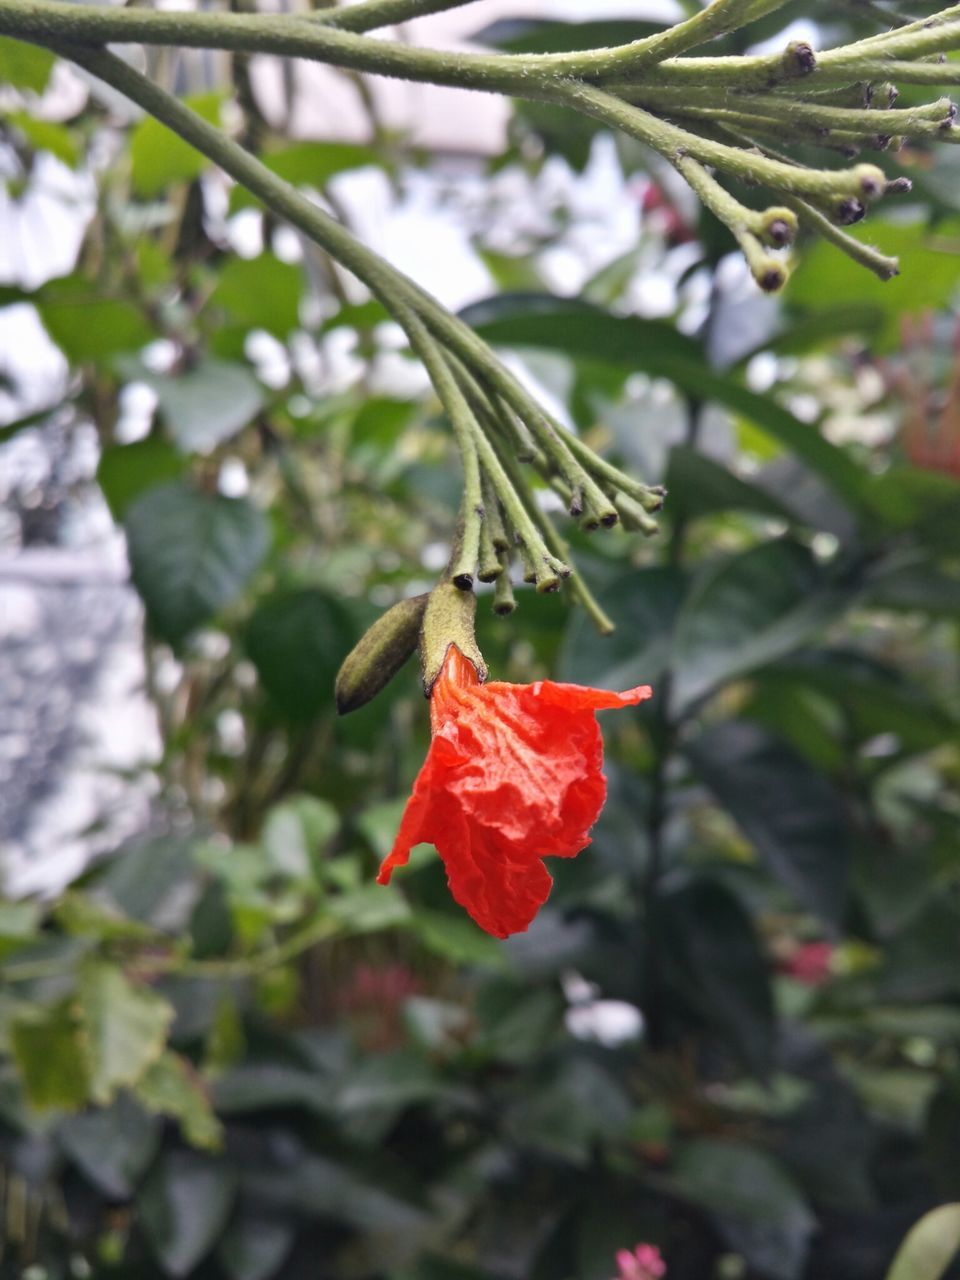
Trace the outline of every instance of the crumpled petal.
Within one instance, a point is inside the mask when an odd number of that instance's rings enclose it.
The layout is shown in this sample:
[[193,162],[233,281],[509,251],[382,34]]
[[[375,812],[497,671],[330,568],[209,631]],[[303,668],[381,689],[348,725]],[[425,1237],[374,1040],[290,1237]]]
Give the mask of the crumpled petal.
[[452,645],[431,696],[432,743],[403,815],[394,847],[379,869],[378,882],[387,884],[394,868],[406,863],[413,844],[432,842],[444,861],[452,894],[482,928],[500,938],[526,929],[549,893],[553,881],[542,862],[545,856],[573,857],[590,843],[589,831],[599,815],[607,791],[602,769],[602,741],[595,710],[634,705],[651,695],[647,685],[622,693],[544,681],[525,686],[499,682],[480,685],[473,665]]

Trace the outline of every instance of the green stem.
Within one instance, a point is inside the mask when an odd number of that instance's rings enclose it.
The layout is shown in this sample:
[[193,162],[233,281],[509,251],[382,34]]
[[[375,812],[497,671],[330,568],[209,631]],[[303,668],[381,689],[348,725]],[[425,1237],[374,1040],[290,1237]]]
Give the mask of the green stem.
[[873,165],[859,165],[844,170],[821,170],[792,165],[699,136],[624,102],[601,89],[585,84],[570,84],[554,92],[557,101],[576,108],[641,141],[674,163],[676,158],[685,154],[730,173],[745,181],[769,186],[779,191],[825,199],[848,196],[867,201],[877,198],[885,188],[885,175]]
[[885,255],[873,247],[858,240],[833,223],[820,211],[805,201],[788,196],[784,197],[801,219],[852,259],[872,272],[885,282],[899,274],[899,262],[897,258]]
[[787,0],[713,0],[699,12],[662,32],[635,42],[631,70],[644,69],[668,58],[700,46],[717,37],[739,29],[780,8]]

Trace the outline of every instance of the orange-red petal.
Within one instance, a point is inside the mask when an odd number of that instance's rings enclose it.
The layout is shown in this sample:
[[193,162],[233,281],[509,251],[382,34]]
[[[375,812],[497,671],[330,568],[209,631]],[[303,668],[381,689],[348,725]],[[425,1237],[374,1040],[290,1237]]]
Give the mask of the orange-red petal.
[[483,929],[501,938],[526,929],[548,895],[553,882],[541,859],[547,856],[574,856],[589,843],[589,832],[605,800],[606,786],[602,771],[602,742],[595,710],[633,705],[651,695],[647,686],[619,693],[545,681],[523,686],[497,682],[479,686],[473,666],[453,647],[430,698],[434,738],[404,813],[394,847],[382,865],[377,880],[386,884],[394,868],[407,862],[411,846],[422,841],[433,843],[444,861],[452,894]]

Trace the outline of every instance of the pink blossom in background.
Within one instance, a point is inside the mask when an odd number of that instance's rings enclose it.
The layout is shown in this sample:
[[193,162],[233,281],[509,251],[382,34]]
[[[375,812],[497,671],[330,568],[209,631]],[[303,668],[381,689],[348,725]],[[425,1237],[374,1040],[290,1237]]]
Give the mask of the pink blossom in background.
[[632,1251],[626,1249],[618,1251],[616,1255],[618,1273],[614,1280],[659,1280],[666,1275],[666,1265],[657,1247],[646,1243],[640,1243]]
[[782,971],[801,983],[812,986],[819,986],[830,977],[834,945],[828,942],[811,942],[799,946],[782,964]]

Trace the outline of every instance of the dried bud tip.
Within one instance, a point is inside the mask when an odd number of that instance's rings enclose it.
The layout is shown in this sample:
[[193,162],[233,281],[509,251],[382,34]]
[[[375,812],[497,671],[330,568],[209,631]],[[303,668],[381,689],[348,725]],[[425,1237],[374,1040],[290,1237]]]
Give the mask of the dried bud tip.
[[472,591],[474,583],[473,574],[462,572],[455,575],[452,580],[455,586],[460,590],[466,592]]
[[886,185],[885,194],[889,195],[902,194],[908,194],[912,189],[912,181],[908,178],[904,177],[900,177],[889,181]]
[[878,198],[883,194],[886,186],[886,176],[881,169],[873,165],[865,164],[856,167],[855,172],[857,179],[860,193],[863,199],[869,202]]
[[833,220],[841,226],[853,225],[864,218],[866,211],[864,205],[857,199],[850,197],[840,201],[834,209]]
[[789,75],[804,76],[811,74],[816,68],[817,62],[813,48],[807,43],[802,41],[796,41],[789,43],[783,54],[783,68]]

